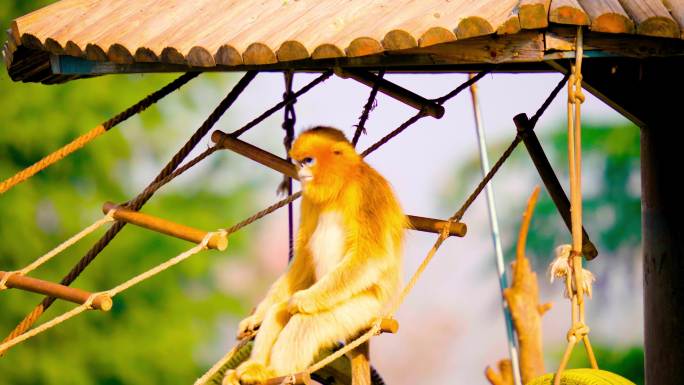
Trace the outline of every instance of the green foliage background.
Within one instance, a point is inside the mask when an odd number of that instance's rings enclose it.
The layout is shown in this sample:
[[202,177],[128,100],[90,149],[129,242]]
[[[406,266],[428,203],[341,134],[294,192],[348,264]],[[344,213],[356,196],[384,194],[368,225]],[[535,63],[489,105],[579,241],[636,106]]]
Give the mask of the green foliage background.
[[[221,344],[226,349],[232,341],[210,341],[229,313],[245,313],[246,309],[238,299],[219,291],[216,279],[216,263],[244,251],[249,232],[243,231],[231,237],[228,252],[205,252],[117,296],[111,313],[88,312],[10,350],[0,361],[0,384],[114,384],[190,383],[209,365],[201,359],[202,352]],[[0,270],[11,270],[21,268],[101,216],[100,207],[107,200],[122,202],[131,198],[157,173],[205,118],[196,113],[200,105],[213,106],[219,102],[214,97],[231,88],[235,78],[229,75],[202,75],[140,116],[118,126],[79,151],[0,197]],[[0,168],[0,179],[5,179],[169,82],[178,75],[107,76],[52,86],[12,83],[4,69],[0,73]],[[225,180],[225,189],[208,187],[211,181],[221,176],[221,156],[215,155],[198,168],[179,178],[182,188],[170,186],[161,190],[142,211],[207,230],[229,226],[253,211],[249,196],[255,185],[237,180]],[[105,290],[189,248],[191,244],[128,225],[73,285],[91,291]],[[43,297],[33,294],[12,290],[0,293],[0,339],[4,337]],[[32,274],[53,281],[59,280],[102,234],[101,229]],[[12,19],[44,5],[50,1],[0,1],[0,22],[4,31]],[[40,320],[47,320],[75,306],[58,301]]]

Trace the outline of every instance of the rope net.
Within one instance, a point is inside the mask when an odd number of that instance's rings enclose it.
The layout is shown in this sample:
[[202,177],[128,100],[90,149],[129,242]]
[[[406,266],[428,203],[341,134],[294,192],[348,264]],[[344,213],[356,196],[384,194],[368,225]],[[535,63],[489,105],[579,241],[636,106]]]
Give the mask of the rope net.
[[[227,236],[258,220],[301,197],[301,192],[296,192],[250,217],[228,228],[208,233],[200,243],[171,259],[144,272],[109,290],[92,294],[83,304],[33,329],[28,330],[38,318],[54,301],[55,297],[46,297],[15,329],[0,345],[0,353],[19,343],[40,333],[85,311],[93,308],[92,304],[95,299],[102,296],[111,298],[137,284],[156,275],[206,249],[208,240],[215,235]],[[433,245],[416,271],[398,296],[390,302],[383,313],[368,331],[328,356],[310,366],[305,372],[309,374],[325,366],[381,332],[381,319],[391,317],[412,290],[442,244],[448,238],[451,225],[460,221],[473,202],[509,157],[522,139],[519,133],[492,168],[456,212],[450,217]],[[137,196],[123,206],[130,210],[137,211],[148,201],[157,190],[219,149],[215,145],[180,167],[183,161],[255,77],[257,72],[249,70],[151,183]],[[297,92],[291,92],[291,78],[282,101],[230,135],[236,138],[280,109],[287,106],[286,116],[294,120],[294,111],[291,107],[298,97],[331,76],[333,71],[327,71]],[[61,281],[63,285],[69,285],[123,228],[125,222],[117,221]],[[104,217],[22,270],[6,275],[0,285],[1,290],[12,274],[25,274],[56,255],[61,251],[104,224],[112,221],[113,209]],[[421,110],[360,154],[365,158],[418,121],[428,115],[425,110]],[[432,101],[441,105],[469,87],[492,70],[488,69],[470,78],[449,93]],[[354,135],[357,141],[364,127],[378,91],[378,85],[374,84]],[[202,384],[221,367],[220,363],[229,361],[244,341],[242,341],[195,383]],[[535,122],[558,92],[557,86],[533,118]]]

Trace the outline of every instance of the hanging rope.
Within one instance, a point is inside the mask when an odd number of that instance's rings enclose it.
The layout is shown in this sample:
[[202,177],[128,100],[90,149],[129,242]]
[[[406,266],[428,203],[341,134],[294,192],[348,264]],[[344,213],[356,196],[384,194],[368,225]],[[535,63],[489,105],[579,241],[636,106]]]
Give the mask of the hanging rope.
[[583,43],[582,28],[578,27],[577,31],[575,64],[571,66],[571,73],[568,83],[568,98],[567,107],[568,129],[568,150],[571,202],[572,243],[568,257],[570,269],[565,275],[565,281],[566,291],[570,297],[571,307],[571,321],[572,325],[567,335],[568,343],[554,379],[554,385],[560,385],[562,374],[568,362],[575,345],[580,341],[584,342],[588,358],[593,369],[599,369],[588,335],[590,330],[585,321],[584,294],[587,276],[582,266],[582,206],[581,183],[581,105],[585,98],[582,92],[582,80],[581,69],[583,53]]
[[[138,211],[161,186],[159,182],[167,178],[174,171],[201,140],[222,115],[233,103],[246,87],[256,77],[257,71],[248,71],[186,143],[172,158],[170,162],[166,165],[149,186],[133,200],[126,204],[127,209]],[[117,221],[110,228],[89,250],[59,283],[69,286],[97,256],[116,236],[125,225],[125,222]],[[7,341],[23,333],[31,327],[44,311],[48,309],[56,299],[53,297],[45,297],[42,302],[27,315],[3,341]]]
[[[294,138],[294,128],[296,121],[296,115],[294,105],[297,100],[292,95],[293,93],[292,88],[294,73],[292,70],[284,71],[285,91],[283,95],[283,100],[290,100],[285,107],[282,127],[285,132],[283,143],[285,148],[286,160],[291,163],[291,158],[289,154]],[[291,202],[288,205],[288,261],[291,261],[294,256],[294,232],[293,206]],[[281,184],[278,189],[278,193],[287,193],[288,196],[292,196],[292,178],[284,174]]]
[[132,116],[141,112],[167,95],[176,90],[200,74],[200,72],[189,72],[181,76],[157,91],[151,94],[132,106],[84,134],[80,136],[61,148],[46,156],[32,165],[26,168],[0,183],[0,194],[4,193],[18,184],[23,182],[42,170],[59,161],[74,152],[120,123],[126,120]]
[[368,100],[364,106],[362,114],[359,118],[359,122],[356,126],[356,129],[353,138],[351,142],[355,148],[360,138],[361,133],[366,134],[365,124],[369,117],[371,111],[377,107],[377,101],[376,97],[379,90],[380,85],[380,81],[384,76],[386,70],[382,69],[378,73],[378,79],[375,83],[371,90]]

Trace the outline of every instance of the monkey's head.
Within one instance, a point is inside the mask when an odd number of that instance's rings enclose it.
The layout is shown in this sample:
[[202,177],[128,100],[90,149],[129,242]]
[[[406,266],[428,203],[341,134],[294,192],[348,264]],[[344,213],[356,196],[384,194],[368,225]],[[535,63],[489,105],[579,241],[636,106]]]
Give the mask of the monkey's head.
[[318,126],[302,132],[294,142],[290,151],[290,156],[298,167],[298,174],[305,196],[315,202],[322,203],[336,198],[341,190],[349,183],[357,179],[355,175],[357,173],[362,160],[351,144],[340,130],[330,127]]

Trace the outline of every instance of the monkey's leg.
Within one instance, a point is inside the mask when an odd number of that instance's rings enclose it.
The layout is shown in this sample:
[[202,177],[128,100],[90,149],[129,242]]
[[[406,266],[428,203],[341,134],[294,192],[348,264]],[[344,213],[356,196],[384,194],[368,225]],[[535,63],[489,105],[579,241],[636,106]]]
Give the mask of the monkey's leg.
[[256,384],[264,381],[273,376],[273,372],[268,369],[268,362],[272,348],[279,334],[290,318],[290,314],[287,310],[287,302],[283,302],[272,306],[267,312],[256,336],[250,359],[241,364],[236,370],[237,374],[242,384]]
[[310,365],[320,349],[333,347],[337,342],[345,340],[356,335],[360,331],[370,327],[374,319],[378,316],[381,305],[373,294],[360,294],[333,309],[321,313],[311,314],[294,314],[278,337],[272,349],[269,367],[274,370],[277,377],[303,371]]

